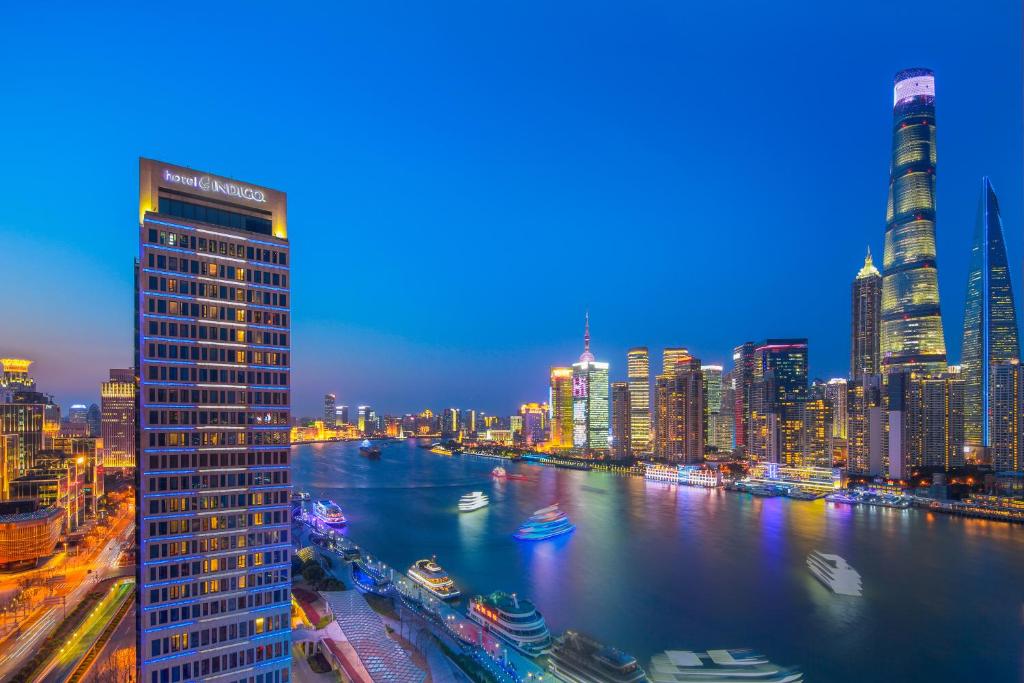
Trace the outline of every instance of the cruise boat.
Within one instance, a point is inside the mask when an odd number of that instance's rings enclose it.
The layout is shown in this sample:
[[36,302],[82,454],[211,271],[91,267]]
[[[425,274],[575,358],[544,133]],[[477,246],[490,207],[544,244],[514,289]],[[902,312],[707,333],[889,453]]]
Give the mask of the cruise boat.
[[548,660],[548,670],[560,680],[570,683],[640,683],[648,680],[644,671],[634,657],[615,648],[600,643],[585,635],[570,629],[554,641]]
[[380,459],[381,455],[381,448],[376,445],[372,445],[369,440],[364,440],[359,447],[360,454],[372,460]]
[[481,491],[476,491],[464,495],[460,498],[459,505],[460,512],[471,512],[487,506],[489,502],[488,496]]
[[448,574],[437,562],[435,556],[430,559],[416,560],[406,574],[416,583],[438,598],[447,600],[458,597],[460,593],[456,587],[454,582]]
[[694,651],[670,650],[654,656],[647,674],[651,683],[803,683],[803,674],[798,669],[778,666],[764,657],[747,649],[723,649],[704,652]]
[[328,525],[333,526],[344,526],[347,521],[340,507],[331,500],[324,499],[315,501],[313,513],[316,518]]
[[552,639],[543,617],[530,600],[518,598],[515,594],[496,592],[488,596],[474,596],[471,601],[469,611],[469,618],[479,624],[487,631],[500,637],[516,649],[531,657],[538,656],[547,652],[551,646]]
[[439,444],[434,444],[429,450],[429,452],[440,455],[449,456],[453,455],[454,451]]
[[827,554],[814,550],[807,556],[807,565],[813,576],[833,592],[841,595],[856,596],[862,596],[862,586],[860,574],[850,566],[842,557],[832,554]]
[[525,522],[519,528],[514,534],[514,537],[520,540],[538,541],[569,533],[575,530],[575,526],[571,522],[565,513],[561,511],[557,503],[537,511]]
[[501,466],[497,466],[492,470],[491,474],[493,478],[500,479],[507,477],[507,473],[504,467]]

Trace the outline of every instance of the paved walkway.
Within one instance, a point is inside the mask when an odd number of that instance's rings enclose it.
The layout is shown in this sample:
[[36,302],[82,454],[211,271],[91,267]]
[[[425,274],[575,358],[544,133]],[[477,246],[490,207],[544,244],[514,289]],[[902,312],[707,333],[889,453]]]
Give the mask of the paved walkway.
[[387,637],[383,620],[366,602],[365,598],[357,590],[321,593],[330,608],[344,639],[342,643],[326,641],[331,649],[339,648],[338,654],[344,655],[345,644],[351,647],[373,682],[420,683],[425,680],[425,672],[418,668],[399,644]]

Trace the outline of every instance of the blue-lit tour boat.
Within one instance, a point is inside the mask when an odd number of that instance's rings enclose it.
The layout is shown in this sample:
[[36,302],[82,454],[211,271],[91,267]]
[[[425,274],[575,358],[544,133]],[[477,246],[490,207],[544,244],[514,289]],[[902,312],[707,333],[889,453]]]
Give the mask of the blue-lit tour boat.
[[565,513],[561,511],[557,503],[537,511],[525,522],[519,528],[514,534],[514,537],[520,540],[538,541],[569,533],[575,530],[575,526],[571,522]]
[[315,501],[313,513],[315,518],[328,525],[338,527],[346,525],[347,521],[340,507],[331,500],[325,499]]

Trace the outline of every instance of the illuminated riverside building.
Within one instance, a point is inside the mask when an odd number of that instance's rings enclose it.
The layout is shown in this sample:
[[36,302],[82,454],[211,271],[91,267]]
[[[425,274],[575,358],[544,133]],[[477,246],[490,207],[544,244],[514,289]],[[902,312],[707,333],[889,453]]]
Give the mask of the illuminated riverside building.
[[788,465],[802,465],[806,451],[805,428],[805,411],[808,394],[808,347],[806,339],[769,339],[756,347],[751,395],[751,423],[750,456],[759,461],[776,462]]
[[459,429],[459,410],[455,408],[447,408],[442,411],[441,416],[442,420],[441,433],[443,437],[450,438],[457,436]]
[[851,286],[851,298],[852,302],[850,378],[857,379],[866,374],[877,374],[881,372],[880,342],[882,277],[873,263],[869,247],[863,266],[858,273]]
[[357,407],[357,427],[364,435],[368,435],[372,433],[374,429],[375,416],[372,407],[368,405],[362,405]]
[[633,449],[631,443],[631,394],[628,382],[614,382],[611,386],[611,458],[617,460],[623,460],[632,457]]
[[887,207],[882,287],[881,342],[882,366],[885,373],[904,371],[942,372],[946,371],[946,352],[940,312],[935,239],[935,184],[936,162],[935,85],[933,73],[927,69],[914,68],[896,73],[894,88],[892,157]]
[[673,463],[686,464],[700,464],[704,459],[704,380],[698,359],[688,356],[676,358],[673,373],[657,375],[655,383],[655,408],[657,416],[654,453],[657,457]]
[[332,393],[327,393],[324,397],[323,420],[326,427],[333,428],[337,426],[337,414],[336,395]]
[[840,378],[831,378],[824,386],[824,396],[830,403],[832,407],[832,422],[831,429],[833,438],[843,440],[847,439],[847,425],[848,415],[847,404],[848,384],[846,379]]
[[913,467],[940,467],[946,470],[964,465],[964,379],[953,373],[926,374],[909,372],[891,373],[887,380],[889,422],[887,476],[894,479],[907,479]]
[[337,406],[335,410],[335,426],[342,425],[349,425],[349,406],[345,405]]
[[887,456],[886,434],[887,420],[883,406],[883,395],[882,376],[878,374],[866,374],[857,379],[851,380],[847,386],[847,468],[850,473],[864,475],[881,475]]
[[552,367],[550,371],[550,395],[549,402],[551,413],[550,443],[553,448],[572,448],[573,442],[573,369],[569,367]]
[[41,403],[0,403],[0,434],[16,436],[15,455],[7,455],[14,462],[12,466],[18,474],[23,473],[34,464],[37,455],[44,447],[44,427],[46,423],[46,405]]
[[649,353],[647,347],[634,347],[627,352],[627,370],[630,399],[630,424],[629,428],[631,447],[634,452],[649,452],[651,444],[650,372],[649,365]]
[[1019,361],[1020,353],[1016,312],[998,202],[988,177],[982,179],[982,189],[974,235],[966,292],[961,364],[965,387],[965,439],[969,445],[990,446],[991,392],[991,379],[993,366]]
[[596,361],[590,349],[589,316],[587,316],[584,339],[584,351],[581,355],[579,361],[572,365],[573,447],[588,455],[596,457],[608,454],[610,425],[609,404],[609,363]]
[[995,472],[1023,472],[1022,452],[1021,407],[1024,400],[1024,379],[1019,361],[1009,363],[993,365],[991,370],[990,413],[990,425],[989,430],[992,467]]
[[137,529],[136,628],[139,683],[208,680],[253,683],[282,683],[290,675],[290,529],[290,264],[285,193],[143,158],[140,162],[139,243],[136,352],[140,386]]
[[705,445],[724,450],[729,447],[718,443],[718,425],[722,407],[723,385],[723,368],[719,365],[702,365],[701,370],[704,386],[704,435]]
[[730,379],[734,394],[735,446],[739,452],[744,452],[750,447],[751,431],[751,393],[753,388],[755,359],[755,344],[751,342],[746,342],[734,348],[733,353],[733,368],[730,373]]
[[521,433],[523,442],[528,446],[532,446],[544,443],[547,439],[548,426],[550,409],[547,404],[532,402],[521,405],[519,415],[522,421]]
[[105,469],[127,471],[136,467],[136,378],[132,369],[110,369],[109,380],[101,384],[101,434],[103,446],[103,465]]

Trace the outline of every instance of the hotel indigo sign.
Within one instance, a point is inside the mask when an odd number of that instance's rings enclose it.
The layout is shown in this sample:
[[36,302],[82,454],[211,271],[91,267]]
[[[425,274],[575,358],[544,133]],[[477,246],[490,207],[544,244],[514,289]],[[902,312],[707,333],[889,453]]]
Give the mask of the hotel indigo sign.
[[265,195],[262,191],[228,181],[220,180],[208,176],[184,175],[166,168],[163,173],[163,177],[166,182],[172,183],[201,190],[205,192],[214,192],[236,198],[240,198],[263,203],[267,201]]

